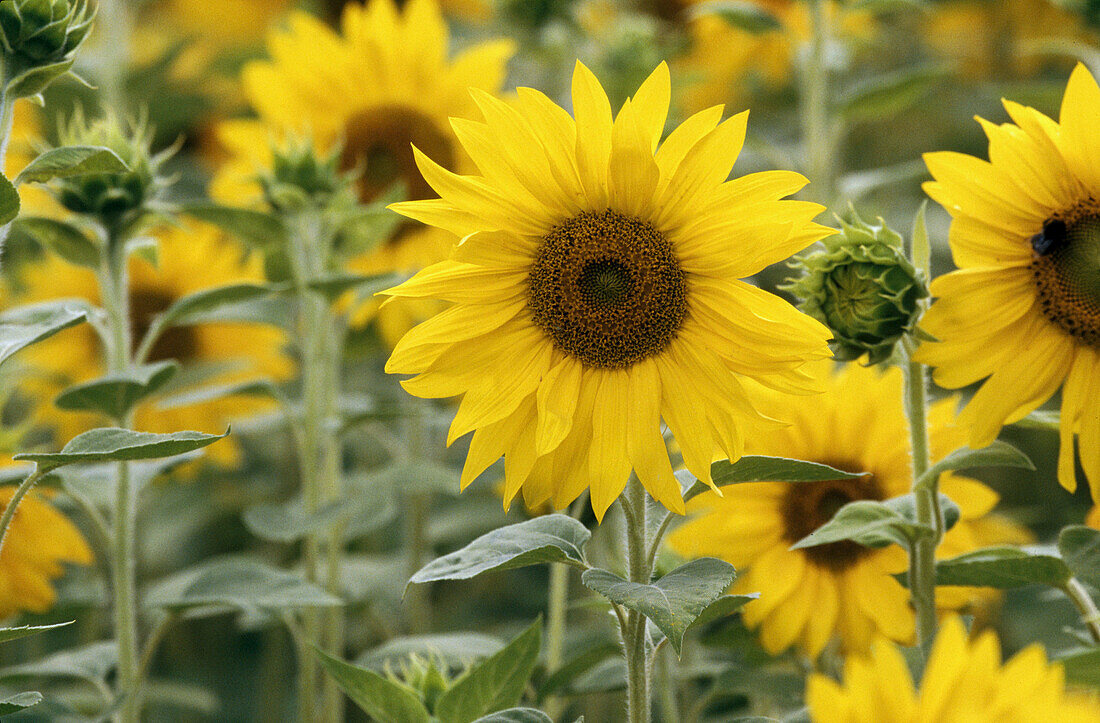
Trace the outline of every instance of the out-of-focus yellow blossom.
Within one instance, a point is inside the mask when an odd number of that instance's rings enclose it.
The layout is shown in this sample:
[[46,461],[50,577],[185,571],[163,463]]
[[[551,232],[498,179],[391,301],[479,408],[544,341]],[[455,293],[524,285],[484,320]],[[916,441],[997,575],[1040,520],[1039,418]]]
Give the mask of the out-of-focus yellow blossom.
[[[849,541],[796,550],[788,548],[829,520],[842,505],[855,500],[883,500],[906,494],[912,484],[909,439],[902,402],[902,373],[894,368],[884,373],[852,363],[835,373],[831,361],[818,364],[812,372],[829,391],[809,401],[770,390],[760,390],[756,400],[759,407],[792,426],[746,434],[746,453],[795,458],[824,463],[844,471],[869,473],[860,479],[812,483],[755,483],[725,487],[721,498],[710,491],[688,502],[688,511],[702,514],[673,532],[669,544],[684,556],[720,556],[744,571],[733,587],[735,592],[760,592],[760,599],[745,606],[745,623],[759,630],[763,648],[775,654],[792,645],[815,657],[835,635],[846,652],[865,652],[877,634],[905,643],[914,636],[914,618],[907,591],[892,575],[907,569],[906,552],[896,545],[874,550]],[[942,559],[993,544],[1027,541],[1025,531],[989,513],[999,500],[997,494],[975,480],[946,473],[940,479],[941,490],[959,506],[962,518],[947,534],[937,553]],[[930,409],[932,451],[937,459],[966,444],[966,430],[953,425],[955,399],[943,399]],[[988,589],[943,587],[936,600],[943,610],[982,609],[998,597]]]
[[961,620],[953,616],[943,625],[936,638],[918,690],[914,686],[910,671],[900,651],[891,642],[881,639],[876,642],[869,657],[850,657],[845,663],[842,684],[818,673],[809,677],[807,701],[813,723],[1065,723],[1094,723],[1100,719],[1100,703],[1095,696],[1066,690],[1063,667],[1048,662],[1043,647],[1033,644],[1002,665],[998,641],[992,632],[984,632],[969,640]]
[[[159,259],[157,268],[139,256],[130,258],[130,303],[136,345],[156,315],[182,296],[207,288],[234,283],[262,281],[263,277],[259,258],[243,260],[241,248],[210,227],[193,225],[166,231],[159,236]],[[285,332],[267,325],[240,323],[213,323],[168,329],[153,347],[148,362],[176,359],[183,365],[220,365],[227,368],[205,379],[203,384],[227,384],[259,376],[282,380],[292,374],[292,363],[284,354]],[[96,333],[86,324],[62,332],[21,352],[23,361],[29,369],[23,387],[38,399],[51,400],[68,385],[89,381],[105,373],[101,345]],[[253,398],[231,397],[187,406],[159,409],[154,400],[137,408],[134,428],[151,432],[193,430],[220,434],[230,420],[255,413],[267,405]],[[101,298],[94,273],[87,269],[74,267],[52,256],[20,268],[15,303],[30,303],[62,298],[80,298],[98,304]],[[45,402],[38,413],[42,421],[55,426],[62,442],[103,421],[91,414],[62,411]],[[208,449],[208,458],[223,465],[236,464],[238,449],[230,439]]]

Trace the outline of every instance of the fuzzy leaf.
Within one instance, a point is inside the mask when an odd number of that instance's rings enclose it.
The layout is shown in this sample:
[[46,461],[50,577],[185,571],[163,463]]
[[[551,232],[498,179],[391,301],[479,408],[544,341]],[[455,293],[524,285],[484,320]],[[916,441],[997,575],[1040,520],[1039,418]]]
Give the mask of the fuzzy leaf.
[[464,633],[460,632],[402,637],[392,639],[356,658],[355,665],[381,671],[387,664],[393,664],[406,659],[411,655],[431,656],[455,668],[461,668],[472,662],[492,656],[505,647],[505,643],[496,637],[474,633]]
[[4,716],[16,713],[40,703],[43,699],[42,693],[32,691],[30,692],[22,692],[0,700],[0,716]]
[[5,92],[13,98],[29,98],[37,95],[42,92],[55,80],[69,72],[76,61],[72,58],[48,65],[32,67],[11,80]]
[[1076,525],[1064,528],[1059,535],[1058,547],[1065,563],[1076,578],[1100,590],[1100,531],[1084,526]]
[[848,91],[840,100],[840,113],[850,121],[867,121],[884,119],[910,108],[926,96],[938,85],[951,76],[951,68],[940,65],[924,65],[905,69],[900,71],[878,75],[862,81]]
[[248,245],[261,250],[283,247],[287,240],[287,230],[279,219],[267,213],[204,202],[185,205],[182,209],[184,213],[215,226]]
[[337,500],[322,506],[315,512],[311,513],[307,511],[303,500],[299,497],[284,503],[262,503],[246,509],[242,516],[245,526],[255,535],[261,539],[285,544],[294,542],[326,529],[340,518],[342,510],[348,505],[344,502]]
[[1035,470],[1034,465],[1026,455],[1008,443],[997,440],[986,447],[976,450],[965,447],[955,450],[942,460],[934,464],[922,475],[917,484],[928,484],[944,472],[994,466],[1002,466]]
[[355,290],[364,296],[368,296],[396,285],[401,280],[398,275],[389,273],[370,275],[364,275],[348,273],[338,273],[310,281],[308,285],[310,289],[321,294],[331,301],[337,299],[344,293]]
[[0,643],[6,642],[37,634],[46,631],[71,625],[75,620],[56,624],[35,626],[27,625],[16,627],[0,628]]
[[173,409],[195,405],[237,396],[252,397],[264,397],[277,400],[281,402],[285,400],[284,396],[272,381],[264,379],[243,382],[191,387],[156,400],[156,408],[160,410]]
[[73,678],[88,681],[97,685],[104,682],[117,665],[117,645],[112,641],[104,641],[56,652],[33,662],[10,666],[0,669],[0,680],[22,679],[31,677],[62,678]]
[[679,656],[685,633],[707,608],[721,598],[737,576],[733,566],[716,558],[700,558],[675,569],[651,584],[630,582],[606,570],[590,569],[582,573],[582,583],[614,602],[641,613],[655,624],[667,636]]
[[431,717],[417,696],[410,690],[374,672],[348,664],[315,648],[315,652],[324,668],[335,680],[344,693],[364,711],[379,723],[430,723]]
[[536,621],[501,650],[483,661],[455,681],[451,687],[440,696],[434,714],[443,723],[470,723],[481,716],[516,704],[520,699],[538,659],[541,642],[541,619]]
[[[213,315],[225,308],[258,300],[277,292],[279,288],[270,285],[251,283],[238,283],[198,291],[178,299],[153,322],[158,333],[173,326],[183,326],[209,321]],[[216,316],[216,320],[223,321],[223,316]]]
[[111,149],[98,146],[65,146],[46,151],[28,164],[16,178],[15,185],[31,182],[43,183],[54,179],[101,173],[113,174],[126,172],[130,170],[127,164]]
[[717,16],[732,26],[753,34],[759,34],[782,29],[782,24],[774,14],[757,4],[743,0],[717,0],[692,6],[691,17],[699,17],[709,15]]
[[409,584],[448,580],[468,579],[485,572],[510,569],[551,562],[566,562],[578,566],[585,566],[583,547],[592,534],[576,519],[560,514],[551,514],[494,530],[476,539],[464,548],[434,560],[411,577]]
[[5,174],[0,173],[0,225],[5,225],[15,220],[19,214],[21,205],[19,196],[15,187]]
[[553,720],[545,713],[539,710],[531,708],[511,708],[511,709],[499,711],[477,719],[474,723],[553,723]]
[[26,347],[43,340],[65,329],[76,325],[86,320],[88,311],[79,308],[72,302],[61,301],[14,308],[0,315],[0,365],[17,352]]
[[171,457],[202,448],[228,435],[230,430],[219,436],[190,431],[161,434],[139,432],[117,428],[100,428],[88,431],[74,438],[58,453],[26,453],[17,455],[12,459],[33,461],[46,468],[51,469],[74,463],[142,460]]
[[107,376],[93,381],[71,387],[63,392],[56,398],[55,403],[61,409],[72,411],[89,411],[101,413],[113,419],[120,419],[141,401],[161,389],[179,370],[179,364],[174,361],[163,361],[134,368],[128,374]]
[[[931,533],[930,528],[922,526],[917,522],[915,495],[911,493],[882,502],[869,500],[859,500],[848,503],[839,509],[830,521],[794,544],[790,549],[801,549],[823,545],[845,540],[851,540],[869,547],[882,547],[894,542],[905,547],[922,534]],[[960,512],[958,506],[944,495],[940,493],[939,498],[945,519],[946,526],[949,530],[959,519]]]
[[1081,650],[1076,650],[1059,658],[1057,662],[1061,663],[1064,668],[1067,682],[1075,685],[1088,686],[1100,689],[1100,648],[1090,648]]
[[42,217],[21,217],[13,225],[13,231],[24,233],[40,245],[56,254],[69,263],[88,268],[97,268],[100,261],[100,250],[86,234],[74,225],[60,220]]
[[[858,479],[867,473],[848,473],[823,464],[779,457],[761,456],[743,456],[737,462],[721,461],[711,464],[711,474],[715,485],[719,487],[735,484],[758,482],[810,482],[853,479]],[[685,501],[709,490],[710,487],[696,480],[689,472],[681,471],[676,473],[683,489]]]
[[1007,589],[1039,584],[1062,588],[1069,579],[1072,573],[1065,563],[1057,557],[1035,553],[1016,547],[998,546],[978,550],[937,562],[936,567],[936,585],[980,586]]
[[1060,427],[1060,412],[1057,410],[1038,410],[1012,424],[1015,426],[1023,428],[1057,432]]

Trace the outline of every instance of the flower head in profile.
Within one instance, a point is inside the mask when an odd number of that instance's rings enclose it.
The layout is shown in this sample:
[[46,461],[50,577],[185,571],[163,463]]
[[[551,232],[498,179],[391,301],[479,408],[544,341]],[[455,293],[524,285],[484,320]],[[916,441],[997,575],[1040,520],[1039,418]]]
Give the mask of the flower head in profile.
[[[255,119],[229,121],[220,125],[219,136],[231,158],[214,179],[211,192],[225,201],[244,202],[255,198],[257,173],[272,166],[272,150],[291,137],[311,137],[322,154],[341,146],[339,171],[358,171],[357,191],[362,202],[377,201],[399,183],[408,199],[424,199],[434,195],[416,168],[411,146],[416,145],[449,170],[467,172],[475,170],[450,129],[449,116],[471,117],[477,110],[469,95],[469,87],[493,93],[499,92],[513,48],[511,41],[497,40],[472,45],[448,58],[449,32],[436,0],[410,0],[400,12],[392,0],[373,0],[367,5],[349,3],[343,10],[340,34],[307,13],[292,13],[283,29],[272,31],[266,44],[270,58],[247,64],[243,74],[246,97],[259,116]],[[390,272],[411,273],[446,258],[454,238],[446,231],[409,222],[371,251],[350,261],[351,270],[369,274]],[[379,311],[376,303],[363,308],[353,321],[360,324],[376,316],[381,334],[391,345],[423,315],[418,304],[398,303]]]
[[685,509],[661,433],[662,419],[677,439],[690,472],[708,482],[715,448],[733,460],[742,456],[744,420],[761,418],[741,384],[746,377],[784,389],[807,390],[804,362],[828,357],[827,329],[777,297],[740,281],[830,233],[812,221],[821,206],[783,199],[806,184],[804,177],[786,170],[758,173],[726,181],[746,134],[747,112],[723,121],[720,106],[690,117],[661,143],[670,97],[669,69],[662,63],[615,116],[595,75],[578,62],[572,84],[573,117],[538,91],[523,87],[508,105],[481,91],[472,92],[486,121],[451,120],[456,134],[478,169],[477,175],[453,174],[417,148],[417,164],[440,199],[395,204],[399,213],[462,236],[450,259],[429,267],[386,294],[397,297],[443,299],[451,306],[405,335],[387,364],[388,372],[417,375],[402,383],[411,394],[424,397],[462,396],[447,441],[474,432],[461,482],[464,486],[504,455],[506,505],[522,490],[529,507],[548,501],[560,509],[590,487],[593,510],[601,518],[634,471],[651,495],[674,512]]
[[[243,250],[210,226],[191,225],[162,232],[158,239],[158,266],[154,266],[141,256],[131,256],[129,300],[135,348],[149,329],[155,317],[183,296],[205,289],[230,284],[262,281],[263,275],[259,258],[242,261]],[[285,333],[275,327],[259,324],[221,322],[168,328],[151,347],[146,362],[177,360],[184,367],[208,367],[198,378],[204,384],[230,384],[262,376],[278,380],[290,376],[293,365],[284,353]],[[28,369],[20,386],[36,398],[52,400],[68,385],[89,381],[104,374],[103,354],[98,337],[87,324],[71,328],[25,350],[22,357]],[[143,404],[136,409],[135,428],[145,432],[169,432],[187,429],[216,433],[222,432],[229,421],[261,410],[265,403],[244,397],[228,397],[199,403],[165,406],[155,400]],[[99,287],[93,270],[72,266],[52,255],[38,262],[21,265],[13,295],[15,303],[31,303],[66,297],[100,303]],[[41,421],[54,426],[63,442],[104,421],[88,414],[64,411],[44,403],[38,413]],[[235,464],[238,450],[232,443],[212,446],[207,458],[225,465]]]
[[[687,556],[714,556],[727,560],[743,571],[735,584],[735,592],[760,592],[760,598],[744,607],[745,623],[758,631],[763,648],[774,654],[793,646],[814,658],[836,637],[845,652],[865,652],[876,634],[905,643],[914,635],[914,619],[907,591],[892,575],[906,570],[906,552],[897,546],[874,549],[848,541],[794,550],[789,547],[829,521],[840,507],[855,500],[884,500],[906,494],[912,480],[908,435],[902,401],[903,383],[899,369],[878,370],[849,363],[836,373],[828,361],[813,366],[813,371],[828,390],[811,401],[763,389],[754,398],[760,408],[793,424],[785,428],[755,431],[747,437],[746,453],[811,460],[853,473],[866,472],[860,479],[805,483],[766,482],[727,486],[721,499],[711,491],[694,498],[687,507],[700,515],[674,531],[669,539],[672,549]],[[1005,520],[989,514],[999,499],[993,491],[972,479],[944,473],[939,486],[960,508],[960,519],[946,534],[937,554],[946,559],[987,545],[1028,541],[1025,532]],[[965,443],[965,430],[952,424],[956,400],[945,399],[930,408],[932,454],[940,458]],[[997,598],[987,590],[958,587],[941,587],[936,600],[940,608],[976,612]]]
[[989,161],[954,152],[929,153],[924,157],[935,180],[925,185],[926,192],[953,216],[949,239],[957,270],[935,280],[930,289],[936,300],[923,319],[922,328],[940,341],[921,345],[916,359],[935,367],[934,378],[942,387],[957,388],[984,381],[959,418],[970,430],[970,447],[984,447],[996,437],[1003,425],[1021,419],[1061,390],[1059,480],[1069,491],[1075,489],[1074,438],[1078,438],[1082,466],[1096,498],[1100,493],[1100,89],[1090,72],[1081,64],[1071,74],[1058,123],[1031,108],[1004,101],[1013,122],[1000,125],[981,120],[989,141]]
[[866,720],[881,723],[943,723],[949,721],[972,723],[1086,723],[1100,719],[1100,703],[1095,696],[1066,690],[1063,667],[1048,662],[1044,650],[1038,644],[1027,647],[1002,665],[998,641],[992,632],[984,632],[969,640],[962,622],[954,616],[944,623],[936,639],[917,690],[902,653],[886,639],[876,642],[869,657],[850,657],[845,663],[842,684],[818,673],[810,676],[806,698],[813,723],[859,723]]

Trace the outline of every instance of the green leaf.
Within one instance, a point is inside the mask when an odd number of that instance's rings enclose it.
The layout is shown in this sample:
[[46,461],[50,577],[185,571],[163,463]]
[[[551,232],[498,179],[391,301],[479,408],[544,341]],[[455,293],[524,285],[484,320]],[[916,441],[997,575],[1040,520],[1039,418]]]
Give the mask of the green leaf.
[[1007,589],[1039,584],[1062,588],[1072,575],[1068,566],[1058,557],[1030,552],[1024,549],[1008,546],[998,546],[978,550],[936,563],[936,585],[979,586]]
[[986,447],[976,450],[965,447],[955,450],[942,460],[929,468],[918,480],[916,485],[928,485],[945,472],[993,466],[1002,466],[1035,470],[1034,465],[1026,455],[1008,443],[997,440]]
[[16,627],[0,628],[0,643],[6,642],[37,634],[41,632],[68,626],[76,621],[63,622],[63,623],[35,626],[27,625]]
[[155,407],[160,410],[166,410],[206,403],[235,396],[256,397],[263,397],[273,399],[285,403],[286,399],[282,393],[272,381],[264,379],[250,381],[193,387],[158,399]]
[[1088,527],[1076,525],[1064,528],[1059,535],[1058,546],[1065,564],[1076,578],[1095,587],[1100,590],[1100,531]]
[[232,608],[248,612],[256,610],[342,606],[342,601],[318,586],[292,573],[243,557],[208,561],[159,581],[146,594],[144,603],[147,607],[182,611],[198,608]]
[[608,571],[600,569],[589,569],[582,574],[582,583],[612,601],[645,615],[667,636],[678,655],[681,651],[684,635],[706,609],[726,593],[736,576],[733,565],[714,558],[701,558],[689,562],[650,584],[630,582]]
[[279,219],[268,213],[205,202],[184,205],[181,211],[193,217],[217,227],[250,246],[262,250],[284,247],[287,241],[287,230]]
[[[244,304],[265,298],[281,290],[281,287],[264,284],[248,283],[239,283],[201,290],[180,298],[154,320],[153,325],[157,334],[170,327],[189,325],[212,320],[224,321],[224,315],[214,316],[228,307]],[[153,328],[148,333],[154,334]],[[152,343],[142,340],[147,345]]]
[[6,93],[12,98],[29,98],[37,95],[42,92],[55,80],[69,72],[74,65],[75,59],[70,58],[53,64],[32,67],[11,80],[6,89]]
[[928,201],[924,200],[919,208],[914,220],[911,251],[913,264],[919,271],[923,273],[926,279],[931,277],[931,246],[927,231],[926,216]]
[[551,514],[494,530],[478,538],[462,549],[434,560],[412,576],[408,584],[448,580],[468,579],[485,572],[511,569],[550,562],[565,562],[580,567],[586,567],[582,549],[592,534],[585,526],[571,517],[560,514]]
[[10,666],[0,669],[0,680],[24,679],[34,677],[59,678],[73,678],[88,681],[95,685],[102,684],[117,665],[117,644],[112,641],[103,641],[54,653],[33,662]]
[[782,29],[782,24],[774,14],[755,3],[743,0],[718,0],[692,6],[690,12],[691,18],[709,15],[717,16],[734,27],[739,28],[753,34],[760,34]]
[[45,468],[52,469],[69,464],[91,462],[144,460],[170,457],[199,449],[228,436],[229,430],[220,436],[190,431],[161,434],[138,432],[132,430],[116,428],[100,428],[88,431],[74,438],[58,453],[27,453],[16,455],[12,459],[33,461]]
[[520,699],[538,659],[541,642],[541,617],[502,649],[476,666],[460,677],[438,699],[434,714],[443,723],[469,723],[483,715],[515,705]]
[[759,592],[740,595],[723,595],[705,608],[698,616],[692,624],[692,628],[703,626],[730,615],[739,610],[748,603],[759,598]]
[[952,75],[951,68],[940,65],[924,65],[872,77],[859,83],[844,94],[839,103],[839,110],[842,116],[850,121],[865,121],[885,119],[910,108],[931,92],[934,88]]
[[51,251],[69,263],[88,268],[98,268],[100,260],[100,251],[96,244],[82,231],[71,223],[44,217],[21,217],[14,223],[13,231],[25,234],[41,246]]
[[[736,462],[722,461],[712,463],[711,474],[715,485],[719,487],[735,484],[758,482],[810,482],[855,479],[863,477],[866,473],[853,473],[845,472],[823,464],[786,458],[765,456],[744,456]],[[689,472],[681,471],[676,474],[683,488],[685,501],[709,490],[710,487],[698,481]]]
[[1034,429],[1054,432],[1058,432],[1060,428],[1060,412],[1057,410],[1038,410],[1015,422],[1013,426],[1029,429]]
[[389,273],[370,275],[364,275],[348,273],[336,273],[331,275],[313,280],[307,284],[310,289],[321,294],[331,301],[350,291],[356,290],[362,295],[370,295],[396,285],[400,280],[400,275]]
[[20,210],[20,199],[17,190],[10,180],[2,173],[0,173],[0,225],[5,225],[12,222],[18,217]]
[[17,352],[28,346],[45,339],[65,329],[79,324],[87,319],[87,311],[78,307],[72,302],[61,301],[15,308],[0,314],[0,365]]
[[113,419],[121,419],[139,402],[161,389],[179,370],[179,364],[174,361],[164,361],[136,367],[126,374],[108,376],[89,382],[71,387],[63,392],[56,398],[55,403],[61,409],[72,411],[89,411],[101,413]]
[[285,503],[262,503],[246,509],[241,518],[250,532],[261,539],[285,544],[295,542],[308,536],[326,529],[339,519],[342,511],[348,506],[346,502],[337,500],[322,506],[313,513],[308,512],[304,501],[300,496]]
[[[911,493],[882,502],[869,500],[859,500],[848,503],[839,509],[830,521],[794,544],[790,549],[801,549],[823,545],[845,540],[851,540],[865,546],[877,548],[896,543],[905,547],[922,534],[930,534],[933,530],[919,524],[917,520],[915,495]],[[959,508],[945,495],[939,494],[940,503],[949,529],[959,518]]]
[[553,720],[545,713],[539,710],[531,708],[511,708],[511,709],[499,711],[477,719],[474,723],[553,723]]
[[391,200],[372,204],[362,208],[360,212],[353,215],[343,221],[337,230],[337,250],[343,257],[353,257],[369,252],[390,237],[404,220],[400,215],[385,207],[390,203],[403,200],[404,192],[399,195],[390,193]]
[[31,182],[43,183],[54,179],[101,173],[113,174],[126,172],[130,170],[127,164],[110,148],[96,146],[65,146],[46,151],[25,167],[15,180],[16,185]]
[[462,668],[475,661],[490,657],[505,647],[504,642],[498,638],[482,634],[461,632],[401,637],[392,639],[358,657],[355,665],[381,671],[386,666],[405,660],[412,655],[431,656],[454,668]]
[[568,686],[576,679],[610,658],[619,659],[622,653],[622,645],[617,642],[598,642],[564,663],[545,680],[539,688],[537,699],[540,702]]
[[376,486],[396,490],[403,490],[414,493],[444,494],[455,497],[459,492],[459,472],[444,465],[424,460],[415,461],[401,462],[389,466],[376,473],[369,473],[370,482]]
[[1061,663],[1065,670],[1066,682],[1075,685],[1100,687],[1100,648],[1090,648],[1081,650],[1075,650],[1059,658],[1057,662]]
[[43,699],[42,694],[37,692],[22,692],[0,700],[0,716],[4,716],[16,713],[40,703]]
[[341,689],[365,712],[380,723],[430,723],[431,717],[415,693],[403,686],[371,671],[348,664],[315,648],[315,652],[326,671],[334,678]]

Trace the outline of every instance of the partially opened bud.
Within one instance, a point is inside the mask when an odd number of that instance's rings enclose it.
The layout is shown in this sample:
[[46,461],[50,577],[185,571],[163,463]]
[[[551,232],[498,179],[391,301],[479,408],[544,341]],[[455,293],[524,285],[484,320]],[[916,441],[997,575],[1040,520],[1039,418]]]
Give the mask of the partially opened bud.
[[69,71],[72,66],[76,51],[89,33],[94,13],[89,7],[87,0],[0,0],[0,49],[3,55],[3,80],[8,92],[18,97],[34,95],[42,91],[51,81]]

